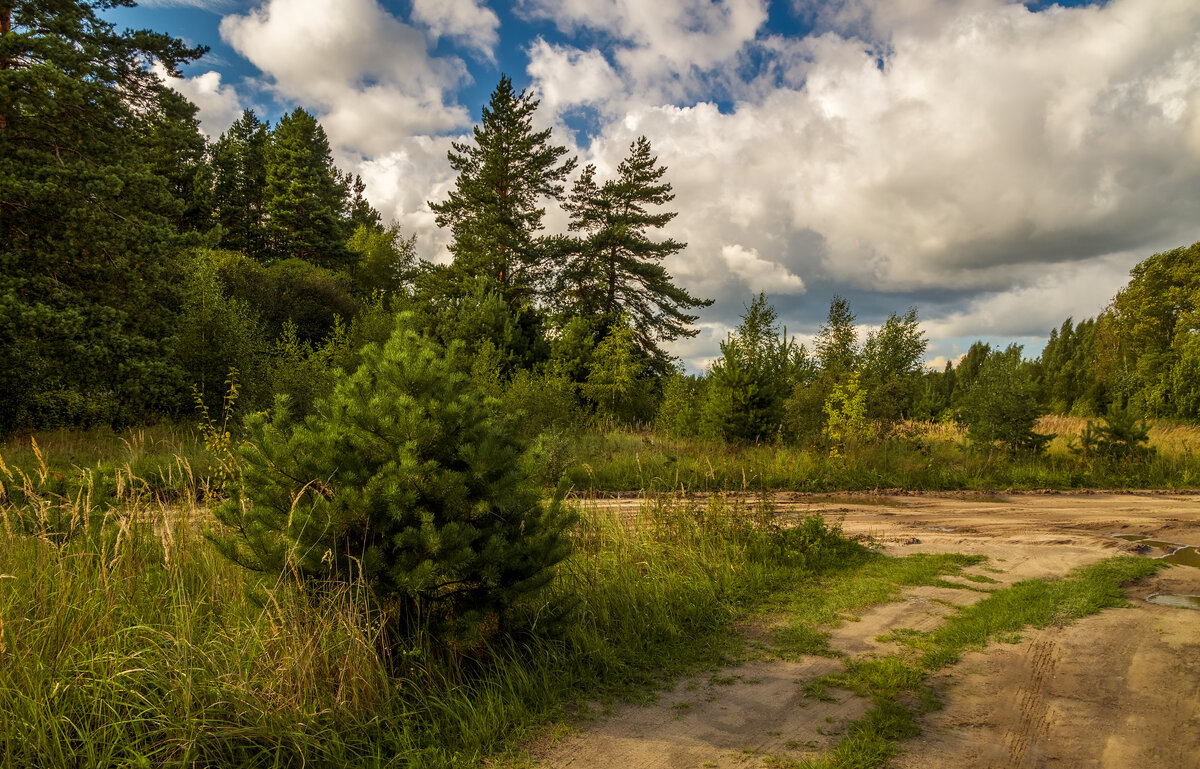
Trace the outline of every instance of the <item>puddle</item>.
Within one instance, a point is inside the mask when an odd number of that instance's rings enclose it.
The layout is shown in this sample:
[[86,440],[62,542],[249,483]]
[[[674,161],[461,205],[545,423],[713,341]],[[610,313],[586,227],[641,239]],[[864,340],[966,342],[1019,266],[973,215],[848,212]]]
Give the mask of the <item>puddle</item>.
[[1152,603],[1168,606],[1200,610],[1200,596],[1192,595],[1184,595],[1155,593],[1148,596],[1146,600]]
[[1137,534],[1113,534],[1112,536],[1118,539],[1166,551],[1166,554],[1154,557],[1169,563],[1200,568],[1200,550],[1194,546],[1157,540]]

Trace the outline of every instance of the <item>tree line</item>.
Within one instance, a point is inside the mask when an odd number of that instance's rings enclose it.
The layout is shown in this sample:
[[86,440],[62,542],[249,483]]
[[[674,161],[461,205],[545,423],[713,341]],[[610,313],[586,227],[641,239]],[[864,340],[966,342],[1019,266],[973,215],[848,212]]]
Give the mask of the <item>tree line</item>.
[[[281,394],[302,414],[359,364],[364,345],[385,342],[398,315],[443,349],[460,343],[468,354],[454,358],[495,398],[524,413],[530,432],[567,424],[654,425],[665,432],[746,441],[782,440],[843,445],[869,424],[884,425],[904,419],[965,419],[978,437],[1037,447],[1026,426],[1007,436],[1003,424],[1029,425],[1045,411],[1093,416],[1119,409],[1162,418],[1200,419],[1200,245],[1152,256],[1133,270],[1130,283],[1096,319],[1061,324],[1037,359],[977,342],[958,364],[931,373],[921,366],[927,345],[914,307],[891,317],[860,341],[849,303],[836,297],[810,351],[788,336],[765,295],[754,298],[708,372],[688,376],[669,352],[670,342],[696,334],[697,311],[712,304],[677,285],[662,263],[687,245],[661,234],[675,216],[672,189],[648,139],[634,140],[611,179],[579,164],[547,131],[532,128],[538,102],[502,76],[469,140],[455,143],[447,158],[458,176],[447,198],[429,206],[451,237],[448,265],[417,259],[413,240],[369,206],[361,179],[336,168],[323,127],[299,107],[270,125],[248,110],[213,143],[199,131],[195,106],[163,84],[146,63],[157,62],[170,72],[204,52],[156,32],[117,30],[97,14],[111,3],[30,0],[0,6],[0,243],[0,431],[57,426],[124,425],[220,409],[233,391],[245,411],[266,409]],[[559,206],[569,221],[566,233],[545,233],[546,206]]]

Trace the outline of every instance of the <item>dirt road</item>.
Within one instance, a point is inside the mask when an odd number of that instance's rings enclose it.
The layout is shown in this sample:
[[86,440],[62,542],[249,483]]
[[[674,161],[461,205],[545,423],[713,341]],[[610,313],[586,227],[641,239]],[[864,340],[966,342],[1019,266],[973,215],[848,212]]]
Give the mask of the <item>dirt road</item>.
[[[1127,591],[1134,608],[1109,610],[1066,626],[1023,632],[1018,644],[995,643],[935,675],[945,707],[922,718],[923,735],[901,744],[904,751],[891,765],[913,769],[970,769],[1071,767],[1200,769],[1200,611],[1148,602],[1152,594],[1200,595],[1200,567],[1171,566]],[[888,553],[953,552],[987,555],[990,561],[968,570],[1008,584],[1027,578],[1056,578],[1079,566],[1126,551],[1160,556],[1169,550],[1118,539],[1115,534],[1148,536],[1157,542],[1200,545],[1200,494],[1057,494],[983,495],[966,494],[814,497],[783,495],[776,501],[781,512],[820,511],[831,521],[840,520],[846,533],[874,540]],[[625,708],[537,751],[542,766],[605,769],[673,769],[677,767],[786,767],[789,761],[815,756],[833,744],[869,704],[847,692],[836,692],[832,703],[804,697],[803,683],[841,664],[821,657],[795,662],[759,660],[681,682],[651,706]],[[833,646],[853,656],[887,653],[895,649],[875,638],[897,628],[931,629],[956,605],[983,597],[981,593],[924,587],[907,591],[900,602],[879,606],[831,631]],[[633,501],[608,502],[622,508]]]

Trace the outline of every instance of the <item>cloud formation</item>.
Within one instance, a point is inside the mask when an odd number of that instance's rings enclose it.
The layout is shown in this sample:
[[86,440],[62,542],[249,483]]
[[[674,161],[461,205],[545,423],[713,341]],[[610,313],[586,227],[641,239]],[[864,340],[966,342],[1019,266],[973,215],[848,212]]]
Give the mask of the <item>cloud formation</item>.
[[805,288],[802,278],[791,273],[782,265],[763,259],[755,249],[747,249],[737,244],[722,246],[721,256],[730,272],[742,280],[752,293],[769,292],[773,295],[803,293]]
[[[1110,281],[1149,253],[1200,238],[1195,212],[1200,187],[1200,6],[1190,0],[1115,0],[1107,5],[1031,12],[1018,2],[850,1],[819,6],[818,35],[799,39],[731,33],[719,54],[696,56],[690,66],[707,66],[740,89],[729,110],[705,102],[679,106],[652,101],[670,88],[647,80],[668,73],[629,65],[628,51],[649,46],[646,35],[632,32],[620,2],[564,4],[554,16],[564,27],[590,25],[616,37],[617,78],[607,97],[587,92],[609,119],[585,154],[613,165],[631,138],[643,132],[651,139],[678,194],[673,234],[692,244],[672,265],[700,295],[717,296],[718,317],[733,325],[749,261],[717,245],[732,243],[788,274],[875,298],[864,314],[876,318],[930,291],[957,295],[926,327],[940,335],[976,326],[979,333],[1030,334],[1036,317],[1043,334],[1065,317],[1063,295],[1079,298],[1096,313],[1121,281]],[[571,77],[571,61],[535,45],[529,74],[551,94]],[[753,77],[738,79],[739,66],[751,53],[769,60]],[[687,2],[666,2],[657,12],[669,18]],[[670,43],[660,43],[666,61],[680,64]],[[566,100],[548,97],[547,107],[566,109]],[[1086,280],[1100,268],[1105,281]]]
[[621,80],[601,51],[594,49],[586,50],[564,45],[553,45],[538,37],[527,50],[529,61],[527,72],[533,78],[541,107],[558,117],[576,107],[592,105],[604,105],[611,111],[622,88]]
[[479,53],[490,61],[494,61],[494,49],[499,41],[498,29],[500,22],[494,11],[476,0],[412,0],[412,20],[427,29],[435,40],[442,37],[448,37]]
[[524,0],[517,6],[531,18],[553,22],[561,32],[572,35],[582,32],[599,33],[610,41],[614,61],[638,97],[670,101],[694,95],[702,82],[737,56],[754,37],[768,18],[765,0],[556,0]]
[[218,138],[240,115],[243,109],[240,98],[233,86],[222,83],[222,77],[219,72],[211,71],[195,76],[178,78],[170,75],[162,65],[156,63],[153,68],[156,74],[170,87],[184,96],[197,107],[201,130],[211,140]]
[[263,73],[268,86],[280,97],[315,110],[328,133],[345,149],[368,157],[385,154],[414,135],[437,134],[462,127],[469,122],[466,110],[453,102],[452,94],[468,75],[464,63],[458,58],[436,58],[429,55],[425,36],[417,29],[400,21],[374,0],[270,0],[246,14],[226,16],[220,24],[222,38]]

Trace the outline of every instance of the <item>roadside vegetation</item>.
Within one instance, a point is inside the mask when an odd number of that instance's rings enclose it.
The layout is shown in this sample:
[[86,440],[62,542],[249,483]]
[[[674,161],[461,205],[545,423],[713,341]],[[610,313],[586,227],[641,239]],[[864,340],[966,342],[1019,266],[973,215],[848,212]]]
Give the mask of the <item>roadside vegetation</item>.
[[713,496],[702,503],[650,497],[633,515],[582,505],[570,530],[571,554],[559,562],[539,601],[510,613],[508,630],[434,635],[397,631],[395,611],[377,599],[367,579],[312,578],[288,568],[258,574],[234,564],[204,538],[215,522],[193,492],[166,502],[122,470],[109,503],[55,494],[47,464],[19,469],[7,462],[0,476],[6,491],[0,565],[0,765],[8,767],[111,766],[472,766],[487,755],[515,748],[524,735],[590,701],[641,696],[683,671],[717,664],[732,646],[731,624],[777,593],[853,564],[863,551],[814,515],[794,527],[781,527],[769,509]]
[[[196,108],[159,78],[204,53],[164,34],[118,32],[102,13],[126,0],[26,0],[1,4],[0,111],[0,244],[0,766],[474,766],[594,700],[643,697],[674,674],[724,659],[737,619],[789,596],[823,617],[888,599],[900,585],[931,584],[971,562],[960,555],[887,560],[849,541],[820,516],[781,520],[770,507],[770,490],[1188,487],[1198,485],[1200,244],[1148,257],[1095,321],[1065,322],[1038,358],[980,342],[942,372],[924,369],[926,342],[915,307],[872,320],[865,337],[847,300],[834,296],[810,351],[787,334],[766,294],[753,297],[710,368],[689,374],[668,349],[697,333],[698,312],[713,302],[678,285],[665,266],[688,245],[669,237],[674,191],[647,138],[637,138],[607,178],[577,162],[535,118],[538,101],[502,76],[472,136],[449,151],[455,186],[429,207],[449,237],[449,263],[419,260],[414,239],[369,206],[362,181],[336,167],[323,126],[301,107],[270,125],[248,110],[215,142],[200,133]],[[900,664],[908,683],[877,691],[852,669],[843,683],[877,694],[876,720],[891,718],[897,693],[952,657],[960,642],[937,636],[908,639],[927,656]],[[633,516],[568,498],[637,491],[645,502]],[[788,631],[795,648],[820,648],[820,630],[799,622]],[[556,207],[566,232],[544,233],[547,207]]]
[[[816,516],[779,518],[768,501],[716,494],[701,500],[651,494],[634,508],[578,503],[568,537],[571,548],[537,598],[508,615],[507,629],[437,635],[406,632],[366,579],[305,575],[290,567],[258,573],[233,564],[204,536],[214,531],[212,514],[195,485],[166,500],[124,469],[113,477],[114,496],[105,502],[54,493],[48,463],[21,468],[6,462],[1,474],[6,495],[0,556],[0,766],[474,766],[488,757],[520,756],[524,741],[601,703],[644,699],[678,676],[739,657],[735,624],[758,615],[774,618],[772,640],[781,655],[831,654],[824,627],[896,597],[905,585],[963,586],[944,579],[983,560],[976,556],[921,554],[888,558],[842,538],[837,528]],[[1122,604],[1120,586],[1161,566],[1147,559],[1121,558],[1100,563],[1057,582],[1031,581],[996,590],[931,633],[898,633],[902,653],[857,663],[808,687],[818,698],[826,687],[846,688],[872,699],[873,707],[821,766],[882,766],[936,697],[924,679],[969,648]]]

